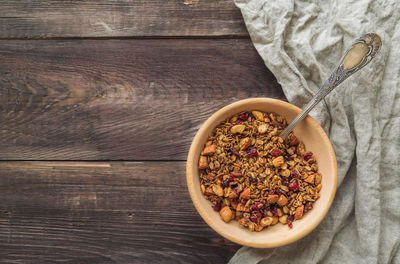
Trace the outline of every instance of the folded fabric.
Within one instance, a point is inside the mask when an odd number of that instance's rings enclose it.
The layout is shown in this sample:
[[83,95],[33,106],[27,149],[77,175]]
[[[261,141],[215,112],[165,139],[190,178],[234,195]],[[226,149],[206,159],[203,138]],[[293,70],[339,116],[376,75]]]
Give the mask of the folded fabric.
[[359,72],[352,76],[329,95],[310,113],[322,126],[329,136],[337,156],[338,174],[338,187],[336,197],[328,214],[319,226],[306,237],[292,244],[274,249],[259,249],[244,247],[239,250],[230,261],[231,264],[246,263],[400,263],[400,59],[400,0],[378,1],[368,0],[350,1],[337,1],[257,0],[235,0],[236,5],[240,8],[253,43],[269,70],[274,73],[290,103],[302,107],[309,101],[337,65],[344,52],[354,40],[366,33],[375,32],[381,36],[383,45],[381,51],[374,60]]

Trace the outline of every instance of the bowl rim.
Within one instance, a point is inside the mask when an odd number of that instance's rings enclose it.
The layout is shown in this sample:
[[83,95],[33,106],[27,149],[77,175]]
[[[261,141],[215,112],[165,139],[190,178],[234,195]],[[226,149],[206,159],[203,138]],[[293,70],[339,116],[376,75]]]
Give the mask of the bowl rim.
[[225,238],[238,244],[251,247],[262,248],[270,248],[282,246],[289,244],[298,240],[309,234],[313,230],[316,228],[325,217],[329,210],[335,197],[337,186],[337,162],[334,150],[328,137],[323,129],[314,118],[308,115],[306,118],[320,133],[324,142],[328,143],[328,152],[334,162],[333,166],[334,172],[333,192],[331,192],[327,205],[314,223],[295,236],[276,242],[248,242],[240,239],[226,232],[224,232],[211,220],[195,198],[195,192],[193,184],[191,171],[193,166],[197,166],[197,161],[194,163],[194,150],[196,145],[201,144],[200,137],[216,118],[222,113],[228,112],[246,103],[269,103],[282,104],[286,107],[299,113],[302,112],[300,108],[285,101],[277,99],[264,97],[262,98],[250,98],[237,101],[223,107],[215,112],[201,125],[192,141],[187,157],[186,170],[186,179],[191,199],[197,211],[205,222],[216,232]]

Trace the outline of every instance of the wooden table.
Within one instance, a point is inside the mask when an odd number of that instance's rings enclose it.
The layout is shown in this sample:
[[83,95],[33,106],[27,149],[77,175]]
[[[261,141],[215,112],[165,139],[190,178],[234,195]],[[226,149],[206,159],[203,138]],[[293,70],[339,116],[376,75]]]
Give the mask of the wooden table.
[[0,14],[0,192],[0,263],[158,263],[226,263],[240,246],[225,240],[205,224],[192,205],[185,183],[185,160],[193,135],[209,115],[226,104],[248,97],[272,97],[284,99],[284,95],[274,77],[266,68],[250,41],[239,11],[230,0],[207,0],[55,1],[47,0],[1,1]]

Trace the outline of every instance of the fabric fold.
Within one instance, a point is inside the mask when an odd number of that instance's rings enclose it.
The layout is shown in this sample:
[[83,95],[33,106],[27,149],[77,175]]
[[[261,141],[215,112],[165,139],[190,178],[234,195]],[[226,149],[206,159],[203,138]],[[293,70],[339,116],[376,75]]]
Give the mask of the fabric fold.
[[242,247],[229,262],[233,264],[243,263],[400,263],[400,135],[400,63],[400,2],[396,0],[380,1],[337,1],[258,0],[235,0],[236,5],[240,8],[252,41],[269,70],[276,76],[289,102],[302,107],[308,102],[334,69],[345,51],[353,41],[365,33],[374,32],[380,35],[383,43],[382,50],[372,62],[333,91],[310,113],[321,125],[329,136],[337,156],[338,170],[338,190],[330,211],[322,222],[311,234],[292,244],[274,249],[258,249]]

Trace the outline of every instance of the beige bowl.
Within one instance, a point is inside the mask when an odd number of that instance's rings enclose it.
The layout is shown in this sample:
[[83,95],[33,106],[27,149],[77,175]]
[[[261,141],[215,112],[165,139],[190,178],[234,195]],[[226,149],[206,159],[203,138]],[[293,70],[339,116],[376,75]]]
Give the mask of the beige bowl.
[[322,188],[320,192],[321,196],[314,204],[314,208],[305,214],[302,220],[293,221],[293,229],[289,229],[287,225],[283,225],[279,223],[260,232],[252,232],[247,229],[240,226],[237,221],[233,221],[226,223],[220,218],[219,213],[213,210],[210,201],[206,200],[201,191],[200,186],[198,167],[198,160],[201,152],[208,137],[216,126],[228,118],[242,111],[259,110],[265,112],[274,112],[284,117],[290,122],[301,111],[298,107],[283,101],[267,98],[252,98],[233,103],[219,110],[210,117],[201,127],[194,138],[188,154],[187,163],[187,184],[193,202],[197,210],[207,224],[222,236],[236,243],[252,247],[267,248],[282,246],[293,242],[305,236],[309,233],[320,223],[327,213],[332,203],[336,191],[337,179],[337,167],[335,154],[332,146],[327,136],[323,130],[315,120],[309,116],[302,121],[294,130],[295,135],[305,144],[306,149],[313,152],[319,166],[319,170],[322,174]]

